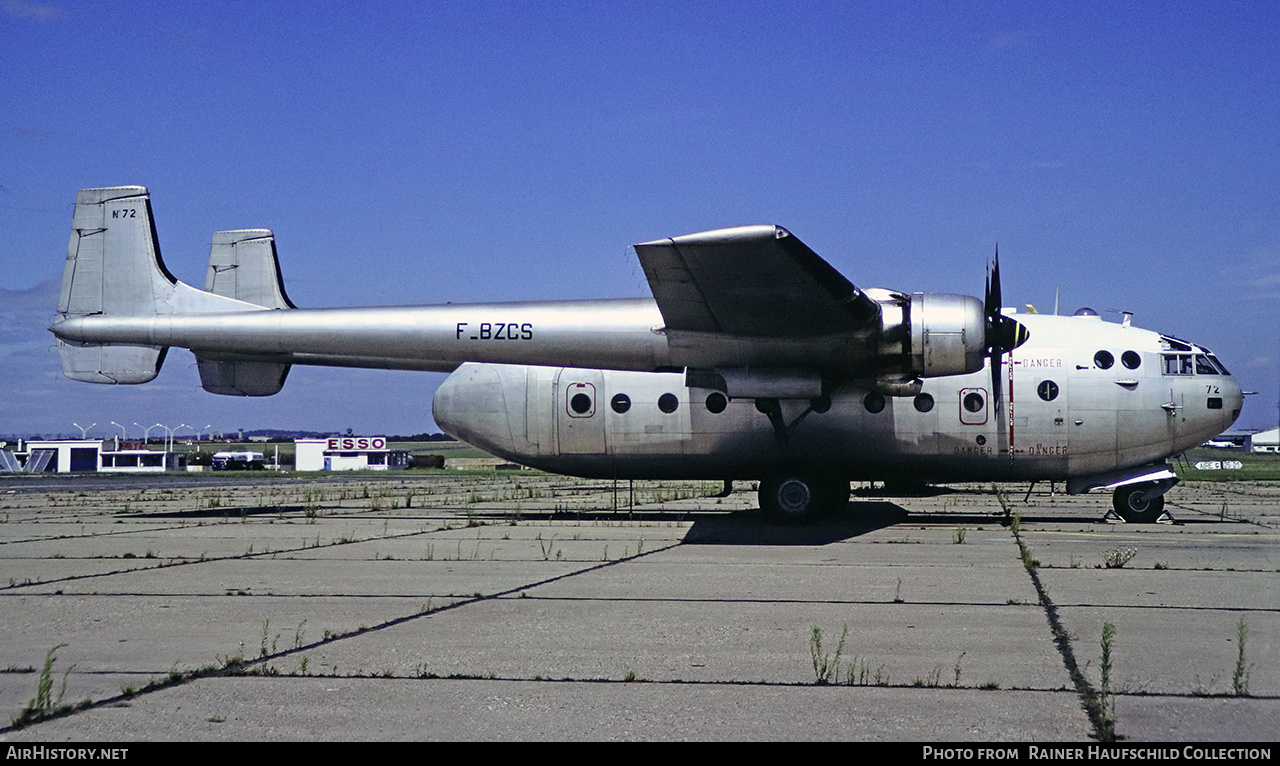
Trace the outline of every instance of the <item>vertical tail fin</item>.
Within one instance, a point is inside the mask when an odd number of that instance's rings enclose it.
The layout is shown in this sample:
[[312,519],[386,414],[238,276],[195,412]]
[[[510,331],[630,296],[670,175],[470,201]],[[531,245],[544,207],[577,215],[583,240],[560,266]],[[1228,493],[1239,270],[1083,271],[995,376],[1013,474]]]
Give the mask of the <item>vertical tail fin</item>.
[[[163,265],[153,224],[148,189],[136,186],[80,190],[77,196],[58,307],[60,318],[97,314],[124,315],[156,314],[158,305],[171,299],[177,282]],[[167,349],[151,346],[100,345],[76,346],[60,340],[58,347],[65,375],[74,380],[101,383],[144,383],[157,377]]]
[[206,291],[272,309],[296,309],[285,292],[272,231],[265,229],[214,232],[205,287]]
[[77,196],[58,310],[64,316],[95,314],[120,315],[142,315],[157,313],[157,305],[168,301],[176,289],[176,281],[163,264],[155,231],[148,190],[141,185],[81,190]]
[[[272,231],[264,229],[214,232],[205,287],[205,291],[272,309],[295,309],[285,292]],[[266,361],[223,360],[196,353],[202,388],[214,394],[244,396],[269,396],[281,390],[290,369],[287,363]]]

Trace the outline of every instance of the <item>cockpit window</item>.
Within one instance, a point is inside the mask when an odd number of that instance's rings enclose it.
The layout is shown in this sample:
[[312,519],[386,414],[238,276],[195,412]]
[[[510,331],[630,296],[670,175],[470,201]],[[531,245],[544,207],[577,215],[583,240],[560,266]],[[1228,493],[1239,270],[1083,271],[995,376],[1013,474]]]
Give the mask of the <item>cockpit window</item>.
[[1230,375],[1230,373],[1220,360],[1214,355],[1211,353],[1207,355],[1209,359],[1214,365],[1224,375]]
[[1197,375],[1220,375],[1221,373],[1213,363],[1207,356],[1198,353],[1195,357],[1195,370]]
[[1163,373],[1166,375],[1192,375],[1192,356],[1189,354],[1162,354],[1163,366]]

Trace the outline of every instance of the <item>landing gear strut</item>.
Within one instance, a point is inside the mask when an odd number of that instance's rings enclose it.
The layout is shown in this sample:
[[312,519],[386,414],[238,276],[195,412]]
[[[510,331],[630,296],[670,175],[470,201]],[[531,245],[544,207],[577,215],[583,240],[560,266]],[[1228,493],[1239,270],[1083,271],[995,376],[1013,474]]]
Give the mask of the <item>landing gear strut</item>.
[[850,493],[849,481],[829,476],[776,476],[761,481],[758,493],[760,508],[771,519],[784,523],[796,524],[810,522],[825,514],[841,509],[847,504]]

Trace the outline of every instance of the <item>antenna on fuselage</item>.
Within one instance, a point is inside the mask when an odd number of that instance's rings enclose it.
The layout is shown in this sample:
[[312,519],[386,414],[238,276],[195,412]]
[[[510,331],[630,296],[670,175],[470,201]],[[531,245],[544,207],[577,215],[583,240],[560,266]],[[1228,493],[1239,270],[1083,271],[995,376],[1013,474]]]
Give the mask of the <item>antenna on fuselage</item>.
[[1130,327],[1134,312],[1121,309],[1109,308],[1108,311],[1120,314],[1121,316],[1121,323],[1123,327]]

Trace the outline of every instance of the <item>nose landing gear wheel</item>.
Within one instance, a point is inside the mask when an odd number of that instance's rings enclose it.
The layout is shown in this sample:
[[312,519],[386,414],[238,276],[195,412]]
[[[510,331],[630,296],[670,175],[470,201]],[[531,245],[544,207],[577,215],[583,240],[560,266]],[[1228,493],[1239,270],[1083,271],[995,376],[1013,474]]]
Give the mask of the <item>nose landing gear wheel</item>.
[[1164,495],[1147,498],[1147,492],[1152,488],[1140,485],[1117,488],[1113,494],[1113,506],[1117,514],[1127,522],[1132,523],[1155,523],[1163,513],[1164,505]]

